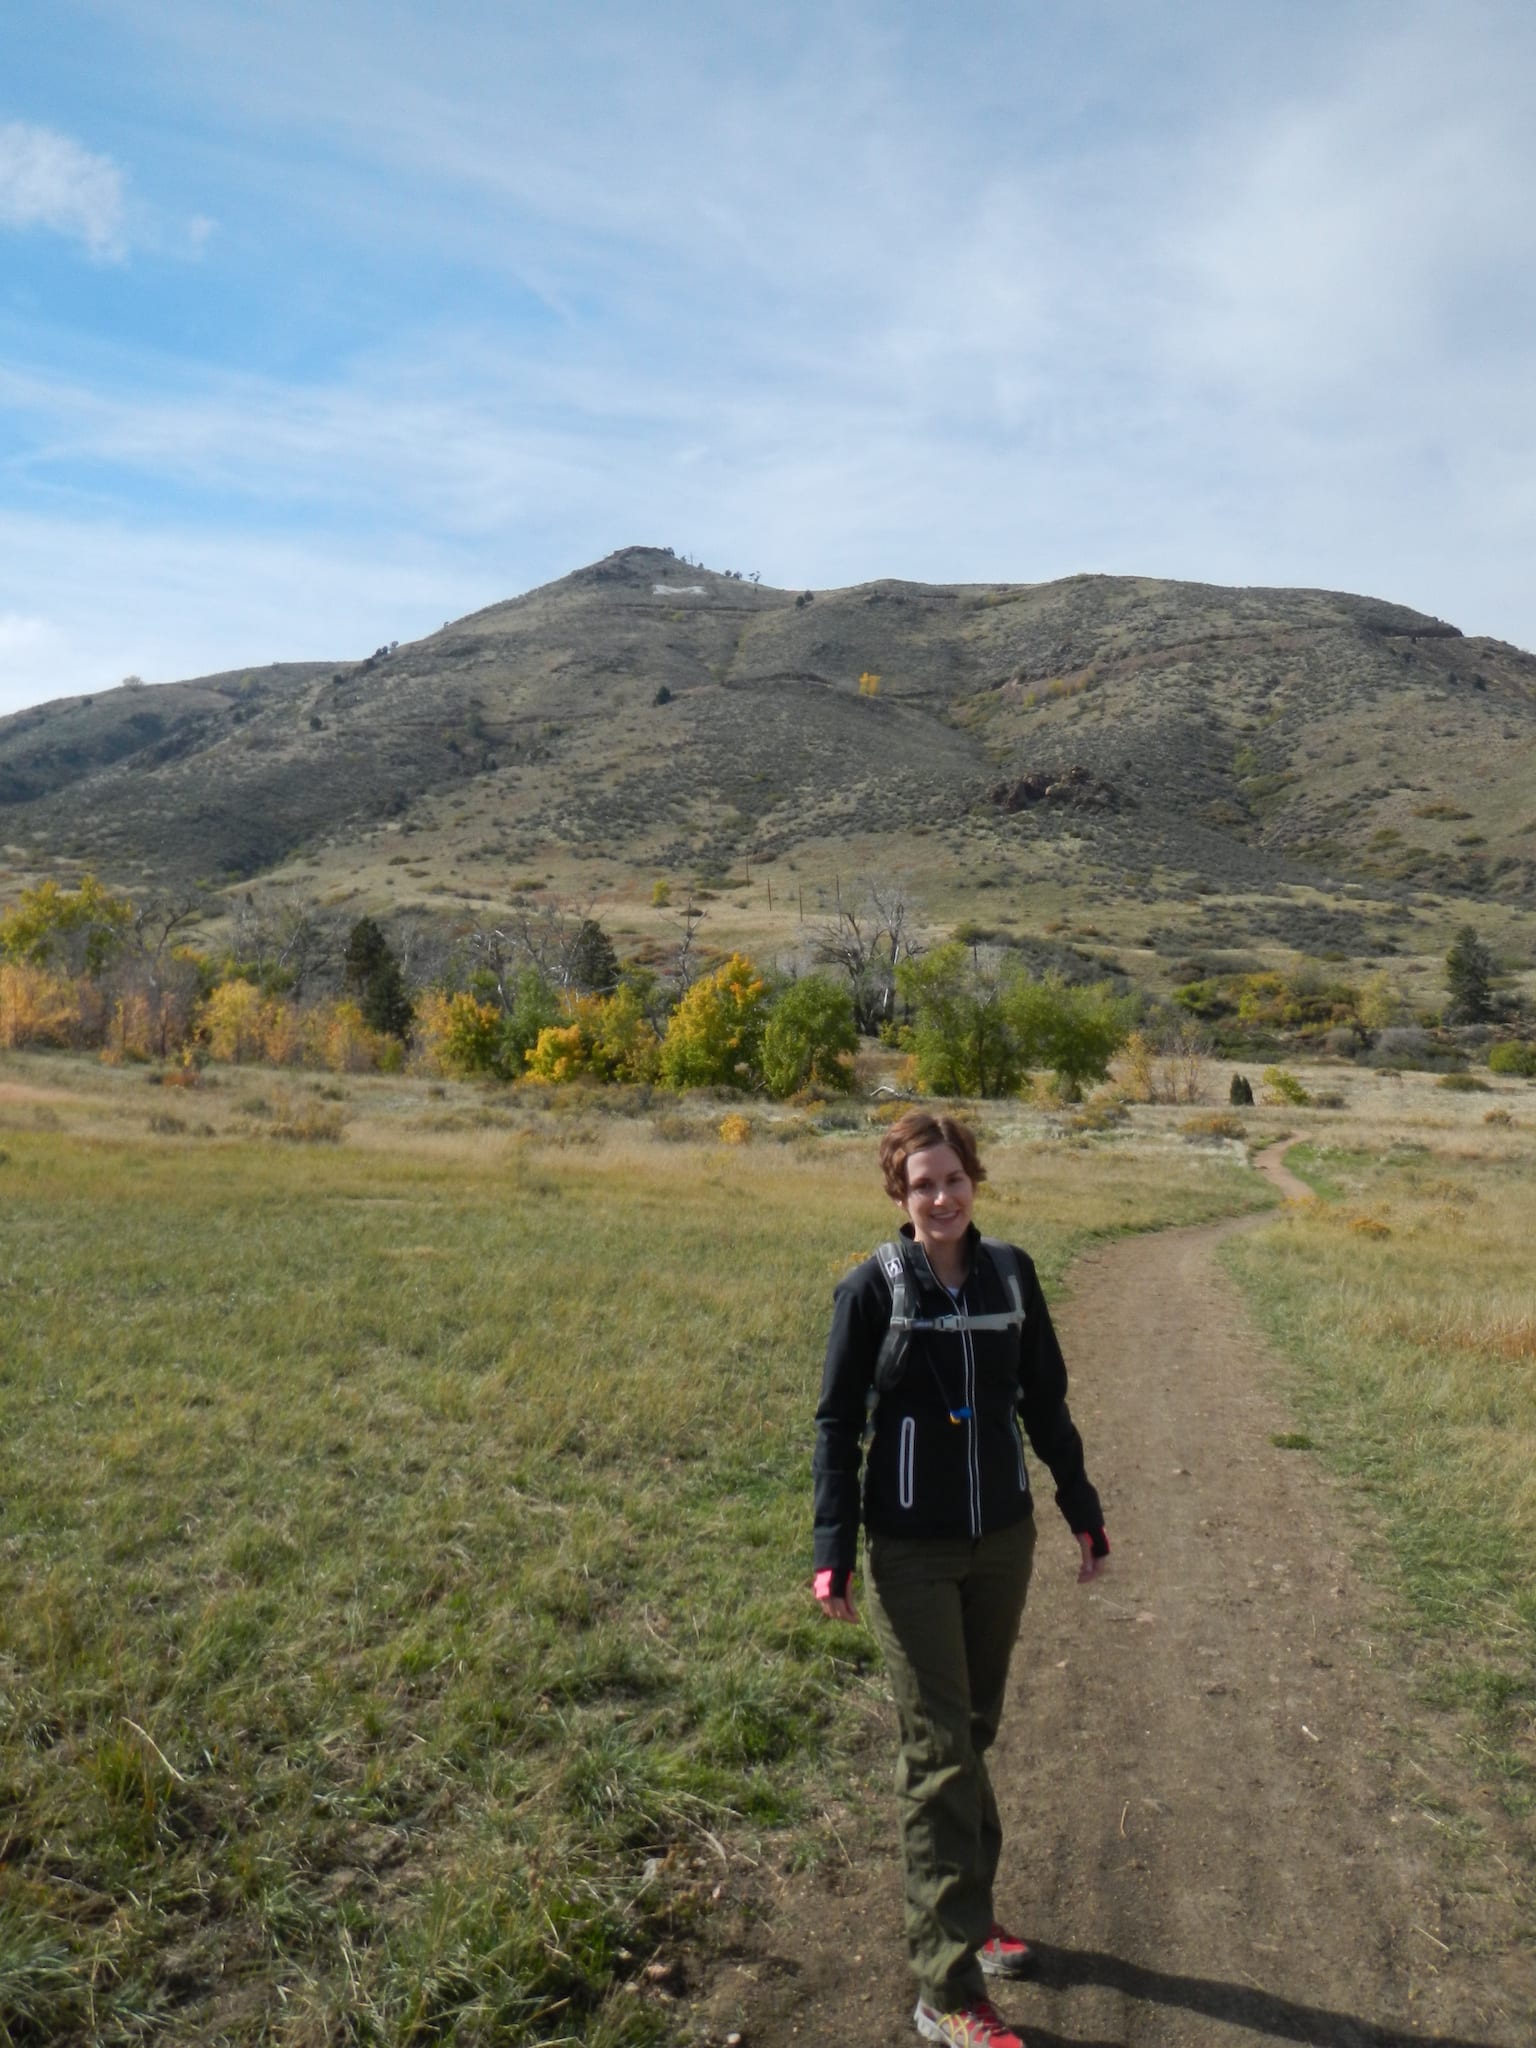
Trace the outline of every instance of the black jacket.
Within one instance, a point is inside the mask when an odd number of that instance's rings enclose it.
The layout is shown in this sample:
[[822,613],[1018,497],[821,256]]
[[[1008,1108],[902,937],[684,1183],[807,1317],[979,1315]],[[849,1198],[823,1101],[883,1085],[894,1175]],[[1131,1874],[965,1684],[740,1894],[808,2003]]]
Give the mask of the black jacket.
[[[887,1365],[875,1403],[862,1492],[862,1519],[870,1532],[928,1538],[976,1538],[1021,1520],[1033,1511],[1020,1427],[1056,1482],[1055,1498],[1073,1533],[1098,1531],[1103,1520],[1098,1496],[1086,1476],[1082,1443],[1066,1404],[1067,1373],[1032,1261],[1016,1250],[1024,1298],[1024,1329],[968,1332],[911,1332],[899,1358]],[[826,1356],[814,1454],[816,1566],[848,1571],[855,1563],[868,1404],[892,1309],[891,1285],[872,1254],[838,1284]],[[968,1238],[970,1269],[957,1305],[970,1314],[1005,1312],[1014,1306],[1008,1288],[973,1225]],[[938,1280],[907,1224],[901,1240],[912,1313],[924,1319],[954,1313],[957,1303]]]

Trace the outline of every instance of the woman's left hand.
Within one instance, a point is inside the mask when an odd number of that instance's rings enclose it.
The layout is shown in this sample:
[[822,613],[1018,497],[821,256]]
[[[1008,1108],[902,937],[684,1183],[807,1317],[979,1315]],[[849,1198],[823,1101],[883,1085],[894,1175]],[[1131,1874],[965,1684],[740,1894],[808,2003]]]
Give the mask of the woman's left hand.
[[1081,1552],[1081,1564],[1076,1578],[1079,1584],[1090,1582],[1103,1573],[1108,1565],[1107,1547],[1104,1555],[1095,1555],[1095,1542],[1092,1533],[1084,1532],[1078,1535]]

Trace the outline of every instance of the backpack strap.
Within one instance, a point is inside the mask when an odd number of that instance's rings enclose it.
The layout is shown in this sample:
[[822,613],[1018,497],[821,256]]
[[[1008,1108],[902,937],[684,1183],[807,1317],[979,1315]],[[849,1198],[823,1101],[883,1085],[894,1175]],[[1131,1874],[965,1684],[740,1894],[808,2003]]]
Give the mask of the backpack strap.
[[1022,1326],[1025,1319],[1022,1279],[1017,1253],[1011,1243],[1001,1239],[982,1237],[981,1245],[991,1258],[995,1269],[1003,1279],[1010,1295],[1018,1324]]
[[[1002,1240],[984,1237],[980,1243],[1007,1288],[1012,1305],[1008,1311],[984,1313],[955,1312],[929,1318],[914,1315],[910,1306],[910,1281],[898,1247],[891,1242],[881,1246],[878,1255],[892,1287],[892,1330],[945,1332],[990,1331],[1022,1328],[1025,1318],[1020,1270],[1012,1246]],[[899,1265],[899,1273],[892,1273],[892,1263]]]

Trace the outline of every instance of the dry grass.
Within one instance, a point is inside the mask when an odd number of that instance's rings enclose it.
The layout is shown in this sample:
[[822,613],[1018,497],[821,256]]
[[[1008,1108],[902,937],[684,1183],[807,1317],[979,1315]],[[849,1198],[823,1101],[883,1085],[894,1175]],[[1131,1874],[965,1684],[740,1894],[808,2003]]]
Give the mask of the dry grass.
[[1432,1113],[1426,1087],[1410,1115],[1403,1096],[1391,1126],[1356,1111],[1326,1141],[1294,1147],[1287,1162],[1317,1189],[1316,1200],[1291,1207],[1276,1228],[1233,1246],[1229,1255],[1266,1322],[1296,1367],[1290,1389],[1301,1420],[1330,1461],[1366,1489],[1389,1552],[1382,1567],[1419,1645],[1425,1684],[1433,1697],[1466,1705],[1475,1764],[1519,1821],[1536,1860],[1536,1332],[1531,1247],[1536,1241],[1536,1115],[1488,1129],[1475,1105],[1454,1116]]
[[[870,1126],[819,1131],[815,1115],[768,1120],[751,1146],[721,1144],[719,1104],[631,1104],[358,1076],[310,1086],[249,1071],[170,1099],[124,1071],[39,1055],[0,1059],[0,1197],[5,1217],[0,1421],[10,1469],[0,1512],[0,1783],[6,1862],[0,1908],[0,2001],[13,2042],[140,2043],[655,2042],[669,2030],[664,2006],[623,1989],[721,1897],[734,1902],[769,1841],[776,1861],[836,1853],[823,1813],[846,1775],[873,1649],[862,1633],[824,1629],[808,1596],[807,1447],[829,1289],[850,1258],[890,1230]],[[1082,1148],[995,1133],[983,1220],[1031,1245],[1051,1282],[1090,1236],[1212,1216],[1262,1197],[1236,1165],[1162,1146]],[[345,1115],[339,1143],[274,1145],[273,1126]]]

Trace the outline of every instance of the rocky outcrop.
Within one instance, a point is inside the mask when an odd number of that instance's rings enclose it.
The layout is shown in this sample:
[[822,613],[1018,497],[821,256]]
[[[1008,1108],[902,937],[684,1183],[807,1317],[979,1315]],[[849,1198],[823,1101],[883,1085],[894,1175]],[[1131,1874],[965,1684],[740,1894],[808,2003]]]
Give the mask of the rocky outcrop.
[[1017,813],[1045,805],[1073,809],[1103,811],[1134,807],[1133,803],[1111,784],[1095,776],[1080,763],[1059,771],[1033,771],[993,786],[988,793],[988,801],[1006,812]]

